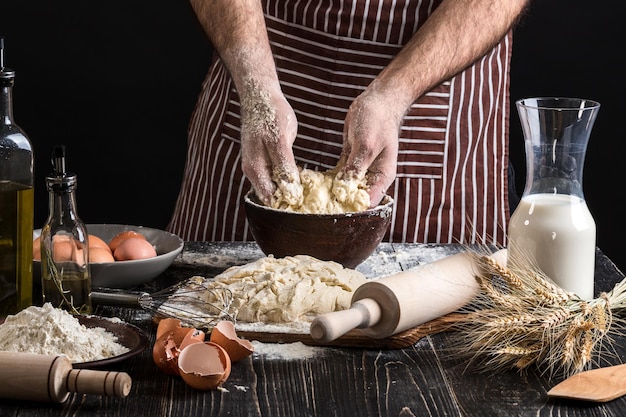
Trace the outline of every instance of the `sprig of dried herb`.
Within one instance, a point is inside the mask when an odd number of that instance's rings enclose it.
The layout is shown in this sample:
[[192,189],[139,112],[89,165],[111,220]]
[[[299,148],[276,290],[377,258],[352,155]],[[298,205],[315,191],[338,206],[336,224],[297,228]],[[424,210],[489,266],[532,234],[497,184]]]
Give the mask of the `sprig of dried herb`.
[[52,251],[50,247],[53,243],[51,240],[50,244],[44,244],[43,247],[45,255],[42,258],[45,262],[46,267],[48,270],[49,279],[53,281],[56,288],[61,299],[56,307],[59,308],[63,308],[67,310],[72,314],[82,314],[83,312],[76,309],[73,296],[70,290],[65,289],[63,285],[63,277],[64,273],[63,268],[59,269],[53,259]]

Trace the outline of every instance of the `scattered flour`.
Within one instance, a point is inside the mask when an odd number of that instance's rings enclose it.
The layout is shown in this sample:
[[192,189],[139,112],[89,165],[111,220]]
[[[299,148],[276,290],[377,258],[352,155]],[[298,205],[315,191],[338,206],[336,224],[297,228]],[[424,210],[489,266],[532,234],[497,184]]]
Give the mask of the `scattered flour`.
[[45,303],[43,307],[31,306],[14,315],[8,316],[0,327],[0,351],[23,352],[50,355],[56,355],[65,354],[74,363],[86,362],[114,357],[130,350],[116,341],[118,337],[100,327],[89,328],[81,324],[78,319],[66,311],[54,307],[49,303]]
[[301,342],[287,343],[275,344],[277,343],[264,343],[256,341],[251,342],[254,347],[254,351],[253,355],[256,357],[262,357],[269,360],[283,359],[287,360],[306,359],[318,356],[327,348],[321,347],[308,346]]

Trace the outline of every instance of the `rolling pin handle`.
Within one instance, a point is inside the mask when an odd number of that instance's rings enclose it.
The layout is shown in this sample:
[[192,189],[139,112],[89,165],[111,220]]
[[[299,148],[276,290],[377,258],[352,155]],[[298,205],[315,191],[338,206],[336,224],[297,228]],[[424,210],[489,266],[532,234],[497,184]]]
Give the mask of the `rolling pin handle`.
[[370,298],[364,298],[353,303],[349,309],[325,314],[318,316],[312,323],[310,329],[310,336],[318,342],[327,343],[337,339],[349,331],[356,328],[365,328],[370,327],[379,322],[382,312],[379,304],[374,300]]
[[128,396],[132,385],[132,381],[129,374],[122,372],[76,369],[71,369],[67,377],[66,384],[67,391],[83,394],[92,394],[109,396],[122,398]]
[[70,359],[64,355],[47,355],[31,353],[0,351],[0,378],[3,382],[0,386],[0,398],[61,403],[67,400],[71,393],[104,395],[108,396],[125,397],[129,394],[132,383],[131,377],[127,373],[121,372],[98,370],[73,369]]

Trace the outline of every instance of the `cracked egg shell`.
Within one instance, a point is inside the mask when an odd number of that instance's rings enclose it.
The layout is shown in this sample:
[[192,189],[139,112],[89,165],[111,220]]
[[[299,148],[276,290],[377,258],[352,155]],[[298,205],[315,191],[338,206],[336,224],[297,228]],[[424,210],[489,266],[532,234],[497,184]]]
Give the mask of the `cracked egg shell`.
[[253,344],[249,341],[238,337],[233,322],[226,320],[222,320],[215,325],[211,332],[210,341],[222,346],[228,353],[232,362],[236,362],[250,355],[254,350]]
[[222,385],[230,375],[231,369],[231,360],[226,350],[216,343],[210,342],[194,343],[185,347],[180,353],[178,360],[179,373],[183,380],[194,389],[206,391],[216,389]]
[[156,338],[157,340],[164,334],[175,329],[183,327],[181,320],[174,318],[162,318],[158,323],[156,333]]
[[178,327],[162,333],[153,346],[153,360],[159,369],[166,374],[174,376],[179,375],[178,360],[181,351],[188,345],[199,342],[204,342],[205,333],[194,328]]

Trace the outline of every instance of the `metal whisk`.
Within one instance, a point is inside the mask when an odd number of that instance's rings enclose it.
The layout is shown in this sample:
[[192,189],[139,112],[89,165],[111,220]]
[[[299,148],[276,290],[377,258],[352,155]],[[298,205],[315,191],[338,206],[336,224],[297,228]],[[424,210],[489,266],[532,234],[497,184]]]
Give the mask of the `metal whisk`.
[[119,290],[101,289],[92,292],[92,301],[99,304],[137,306],[152,313],[156,316],[174,318],[180,320],[185,325],[196,328],[211,328],[220,320],[235,320],[231,311],[233,295],[230,289],[222,287],[212,287],[208,281],[191,278],[190,280],[183,282],[153,293],[141,292],[127,292]]

